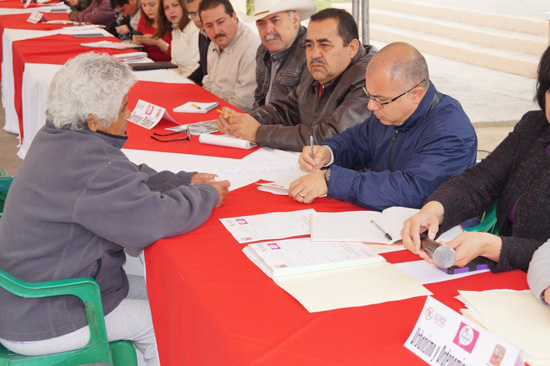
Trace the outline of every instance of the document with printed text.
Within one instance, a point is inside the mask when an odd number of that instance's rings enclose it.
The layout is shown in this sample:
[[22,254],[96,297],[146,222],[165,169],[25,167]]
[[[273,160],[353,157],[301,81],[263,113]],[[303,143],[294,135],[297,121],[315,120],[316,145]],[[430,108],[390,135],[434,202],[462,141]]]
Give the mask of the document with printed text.
[[280,239],[310,234],[310,215],[315,212],[312,208],[304,210],[287,212],[278,212],[256,215],[220,219],[221,222],[239,243],[246,243],[258,241]]

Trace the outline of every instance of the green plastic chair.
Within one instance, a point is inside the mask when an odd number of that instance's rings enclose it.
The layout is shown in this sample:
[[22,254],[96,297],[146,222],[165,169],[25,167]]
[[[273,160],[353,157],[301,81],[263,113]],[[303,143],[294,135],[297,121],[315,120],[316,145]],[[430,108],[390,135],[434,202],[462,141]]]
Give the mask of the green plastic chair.
[[0,167],[0,219],[1,217],[3,212],[4,206],[8,191],[10,187],[13,180],[13,177],[7,175],[7,173],[4,169]]
[[135,349],[129,341],[117,341],[109,343],[107,338],[99,286],[92,278],[79,278],[35,283],[23,282],[0,269],[0,287],[17,296],[25,298],[38,298],[67,295],[75,295],[84,302],[90,330],[90,338],[88,344],[82,349],[60,353],[38,356],[25,356],[14,353],[0,345],[0,366],[10,365],[19,366],[33,365],[31,366],[44,365],[73,366],[91,363],[97,363],[115,366],[124,366],[137,365],[137,359]]
[[496,208],[498,200],[495,201],[485,212],[480,223],[474,227],[470,228],[464,229],[465,231],[474,232],[486,232],[494,235],[498,235],[498,230]]

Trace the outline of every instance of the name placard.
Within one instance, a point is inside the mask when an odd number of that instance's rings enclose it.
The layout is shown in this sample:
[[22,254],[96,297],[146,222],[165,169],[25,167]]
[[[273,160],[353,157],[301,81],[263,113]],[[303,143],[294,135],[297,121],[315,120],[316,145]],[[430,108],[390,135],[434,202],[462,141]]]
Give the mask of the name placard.
[[462,366],[488,365],[493,366],[509,366],[524,365],[519,352],[515,347],[499,338],[433,298],[428,297],[415,326],[404,346],[430,365],[441,366],[445,365]]
[[32,24],[37,24],[38,22],[45,21],[44,14],[39,12],[31,12],[27,20],[27,22],[34,23]]

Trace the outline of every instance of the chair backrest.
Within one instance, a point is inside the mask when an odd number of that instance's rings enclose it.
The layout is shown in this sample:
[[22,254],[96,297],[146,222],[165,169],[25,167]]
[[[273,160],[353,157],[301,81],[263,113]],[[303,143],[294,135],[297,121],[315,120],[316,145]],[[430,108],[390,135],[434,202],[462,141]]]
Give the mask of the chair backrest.
[[8,192],[13,180],[13,177],[7,176],[2,176],[0,173],[0,219],[3,212],[4,205],[7,197]]
[[41,364],[54,365],[58,363],[68,366],[98,362],[113,365],[106,333],[100,290],[96,282],[90,278],[79,278],[35,283],[23,282],[0,269],[0,287],[17,296],[27,298],[39,298],[55,296],[72,295],[81,299],[84,303],[90,330],[90,340],[85,347],[79,350],[40,356],[23,356],[8,352],[0,352],[0,365],[34,365]]

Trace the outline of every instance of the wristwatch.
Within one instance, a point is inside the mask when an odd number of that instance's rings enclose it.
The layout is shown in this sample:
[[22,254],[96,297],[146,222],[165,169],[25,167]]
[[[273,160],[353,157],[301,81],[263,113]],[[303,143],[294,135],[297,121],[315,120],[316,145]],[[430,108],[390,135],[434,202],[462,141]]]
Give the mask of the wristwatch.
[[331,173],[331,169],[330,167],[325,171],[324,178],[327,185],[328,185],[328,184],[330,177]]

